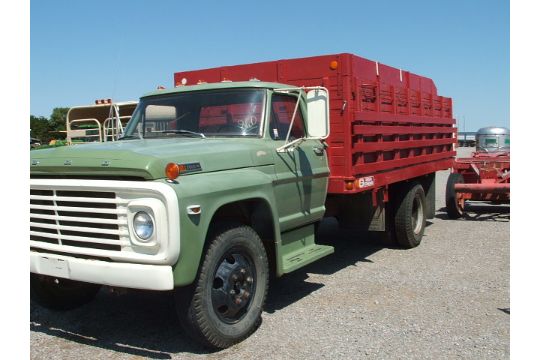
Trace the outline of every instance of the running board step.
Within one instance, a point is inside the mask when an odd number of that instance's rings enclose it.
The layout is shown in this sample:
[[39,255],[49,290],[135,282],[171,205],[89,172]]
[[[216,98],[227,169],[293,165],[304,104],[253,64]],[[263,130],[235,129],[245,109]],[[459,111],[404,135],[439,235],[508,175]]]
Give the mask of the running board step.
[[334,248],[331,246],[315,244],[314,224],[312,224],[281,234],[281,245],[278,249],[279,258],[278,265],[278,273],[281,274],[289,273],[315,261],[334,252]]
[[283,269],[284,273],[288,273],[313,262],[327,255],[334,253],[334,247],[325,245],[320,245],[314,244],[304,248],[297,252],[289,254],[283,259]]

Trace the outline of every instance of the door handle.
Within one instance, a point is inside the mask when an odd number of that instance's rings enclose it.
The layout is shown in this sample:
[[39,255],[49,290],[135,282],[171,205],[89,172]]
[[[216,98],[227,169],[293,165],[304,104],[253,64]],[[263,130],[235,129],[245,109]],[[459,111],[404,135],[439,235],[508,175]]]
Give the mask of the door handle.
[[313,149],[314,153],[319,156],[322,156],[324,153],[324,146],[314,146]]

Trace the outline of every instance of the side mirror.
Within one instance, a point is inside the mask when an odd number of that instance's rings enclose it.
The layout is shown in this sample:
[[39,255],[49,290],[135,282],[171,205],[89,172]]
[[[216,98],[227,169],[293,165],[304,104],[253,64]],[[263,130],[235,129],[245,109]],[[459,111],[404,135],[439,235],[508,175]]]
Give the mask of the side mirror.
[[308,138],[317,139],[326,139],[329,135],[330,130],[329,115],[329,101],[328,90],[324,88],[317,88],[309,91],[307,94],[307,110],[308,114],[307,121],[307,128]]

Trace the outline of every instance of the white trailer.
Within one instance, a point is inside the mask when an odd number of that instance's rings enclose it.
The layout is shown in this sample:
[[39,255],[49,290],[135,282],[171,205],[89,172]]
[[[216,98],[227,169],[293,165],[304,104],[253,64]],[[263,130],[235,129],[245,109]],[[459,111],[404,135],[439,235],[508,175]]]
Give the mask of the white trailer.
[[99,142],[116,141],[123,131],[125,126],[130,119],[138,103],[137,101],[115,102],[114,104],[111,99],[105,99],[103,100],[96,100],[95,104],[89,105],[72,107],[68,112],[66,120],[66,139],[69,145],[78,143],[91,142]]

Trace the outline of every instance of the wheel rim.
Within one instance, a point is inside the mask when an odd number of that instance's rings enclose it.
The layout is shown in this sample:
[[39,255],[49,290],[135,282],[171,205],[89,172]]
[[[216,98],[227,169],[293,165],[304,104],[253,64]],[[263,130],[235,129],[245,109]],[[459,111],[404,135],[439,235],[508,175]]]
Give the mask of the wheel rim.
[[423,204],[421,198],[417,195],[414,199],[413,203],[412,214],[411,219],[412,217],[412,224],[413,232],[418,235],[421,231],[423,226],[424,211],[423,213]]
[[213,279],[211,298],[214,311],[220,319],[226,323],[232,324],[241,320],[247,312],[251,304],[253,298],[256,281],[254,266],[249,256],[238,250],[230,250],[221,260],[216,269]]

